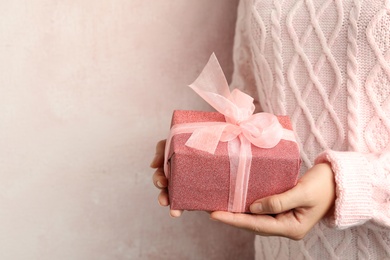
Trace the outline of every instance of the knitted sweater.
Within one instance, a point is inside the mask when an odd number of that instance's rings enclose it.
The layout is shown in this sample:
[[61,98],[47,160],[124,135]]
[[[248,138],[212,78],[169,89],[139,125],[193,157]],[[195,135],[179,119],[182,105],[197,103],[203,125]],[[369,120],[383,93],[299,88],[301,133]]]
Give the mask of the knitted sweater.
[[302,241],[293,241],[285,238],[256,236],[256,259],[390,259],[390,151],[390,126],[390,0],[241,0],[238,10],[234,55],[235,68],[231,87],[241,89],[256,99],[258,109],[276,114],[290,115],[298,136],[303,164],[302,174],[316,162],[329,161],[335,174],[337,198],[332,216],[315,226]]

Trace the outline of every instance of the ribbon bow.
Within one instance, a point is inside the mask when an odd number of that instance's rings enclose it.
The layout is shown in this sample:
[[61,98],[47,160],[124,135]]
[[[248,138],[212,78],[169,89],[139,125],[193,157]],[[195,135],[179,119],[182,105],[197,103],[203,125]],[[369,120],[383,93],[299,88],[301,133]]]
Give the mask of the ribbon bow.
[[164,171],[168,175],[168,161],[170,145],[172,137],[177,134],[187,133],[191,133],[190,138],[186,141],[186,146],[214,154],[219,142],[228,142],[228,151],[230,163],[230,186],[228,211],[235,212],[244,212],[246,203],[247,191],[252,158],[251,144],[261,148],[272,148],[278,144],[281,139],[289,140],[295,142],[295,137],[292,131],[283,128],[275,115],[267,113],[261,113],[253,114],[255,109],[253,102],[253,98],[237,89],[230,92],[228,84],[221,68],[215,55],[212,54],[207,64],[197,79],[189,86],[200,96],[220,113],[225,116],[225,122],[206,122],[190,123],[174,125],[171,129],[170,135],[167,140],[165,154]]
[[237,89],[230,92],[228,84],[222,70],[214,53],[198,78],[189,86],[200,96],[220,113],[224,115],[226,120],[226,124],[203,127],[195,130],[186,143],[189,147],[214,154],[219,141],[228,142],[242,135],[251,143],[256,146],[262,148],[272,148],[277,145],[282,138],[283,134],[283,128],[275,115],[268,113],[261,113],[253,114],[255,108],[252,97]]

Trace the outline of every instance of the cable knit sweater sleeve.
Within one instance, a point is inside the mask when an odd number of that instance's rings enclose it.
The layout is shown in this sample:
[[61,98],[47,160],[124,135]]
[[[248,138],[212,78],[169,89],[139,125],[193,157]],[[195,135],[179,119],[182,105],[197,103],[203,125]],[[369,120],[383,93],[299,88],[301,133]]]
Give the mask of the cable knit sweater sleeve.
[[341,229],[364,223],[370,219],[382,225],[390,226],[390,153],[388,152],[377,155],[354,152],[340,152],[328,150],[324,152],[316,159],[316,163],[325,162],[330,162],[335,176],[337,198],[335,204],[334,214],[326,220],[331,225]]
[[279,1],[249,1],[241,0],[239,5],[234,54],[235,70],[231,87],[238,87],[253,96],[264,111],[279,114],[286,114],[290,116],[298,136],[303,162],[303,173],[315,163],[327,161],[331,163],[335,176],[337,197],[333,216],[328,219],[328,223],[337,228],[343,229],[362,224],[370,220],[385,226],[390,226],[390,152],[385,151],[390,146],[390,34],[388,29],[390,22],[390,1],[337,1],[329,6],[320,0],[306,1],[284,1],[282,6]]

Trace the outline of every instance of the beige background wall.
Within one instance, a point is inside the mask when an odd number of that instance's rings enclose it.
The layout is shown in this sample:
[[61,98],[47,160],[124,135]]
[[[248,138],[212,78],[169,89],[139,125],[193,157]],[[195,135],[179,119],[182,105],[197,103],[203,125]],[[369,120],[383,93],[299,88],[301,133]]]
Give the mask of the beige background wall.
[[227,74],[232,72],[231,53],[237,0],[156,1],[146,0],[24,0],[4,1],[0,2],[0,253],[0,259],[181,259],[249,259],[253,256],[252,235],[211,221],[205,212],[186,212],[181,219],[170,219],[168,210],[158,206],[156,199],[158,193],[151,183],[152,170],[147,167],[153,155],[155,143],[167,135],[172,109],[210,109],[185,86],[192,82],[205,64],[211,52],[216,52]]

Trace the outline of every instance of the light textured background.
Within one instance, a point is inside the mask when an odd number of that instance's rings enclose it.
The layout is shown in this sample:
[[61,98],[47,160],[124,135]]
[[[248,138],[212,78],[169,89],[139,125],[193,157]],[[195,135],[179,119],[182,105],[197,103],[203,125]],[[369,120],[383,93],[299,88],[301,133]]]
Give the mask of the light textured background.
[[155,143],[167,135],[172,109],[210,109],[185,86],[192,82],[205,64],[212,51],[216,52],[227,75],[232,73],[231,54],[237,0],[155,1],[147,0],[0,0],[0,259],[73,259],[249,259],[253,256],[252,235],[211,221],[205,212],[186,212],[181,219],[170,219],[167,209],[158,206],[156,199],[158,192],[151,183],[152,170],[147,167],[154,154]]

